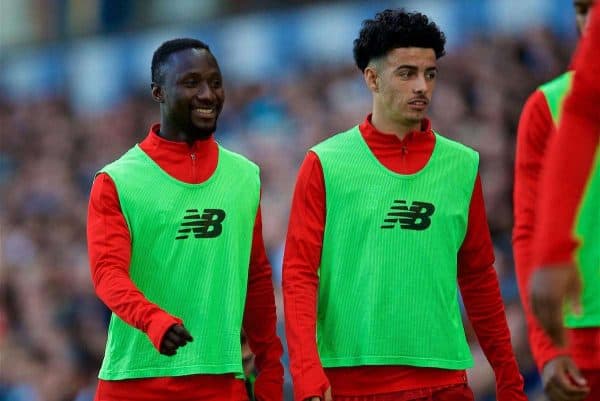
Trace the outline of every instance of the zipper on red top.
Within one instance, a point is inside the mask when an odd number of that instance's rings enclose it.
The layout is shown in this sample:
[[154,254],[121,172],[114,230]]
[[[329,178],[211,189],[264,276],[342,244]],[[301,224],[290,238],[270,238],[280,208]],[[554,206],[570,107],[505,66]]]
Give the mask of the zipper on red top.
[[193,182],[195,183],[197,182],[197,178],[196,159],[196,155],[195,153],[191,153],[190,155],[192,166],[192,174]]

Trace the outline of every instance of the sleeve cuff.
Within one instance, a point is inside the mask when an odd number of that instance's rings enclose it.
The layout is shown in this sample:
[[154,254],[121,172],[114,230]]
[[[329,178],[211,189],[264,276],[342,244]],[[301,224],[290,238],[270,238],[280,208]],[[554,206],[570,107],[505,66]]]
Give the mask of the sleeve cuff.
[[548,352],[542,356],[535,359],[537,365],[538,371],[541,374],[546,364],[552,360],[559,356],[569,356],[569,352],[565,349],[561,349],[559,348],[552,352]]
[[326,390],[330,387],[330,384],[326,377],[324,377],[317,383],[313,386],[312,383],[302,387],[304,388],[297,388],[301,386],[294,386],[294,401],[304,401],[313,397],[320,397],[322,400]]
[[149,325],[146,333],[153,345],[157,350],[160,350],[160,345],[164,336],[170,327],[176,324],[181,324],[184,322],[180,319],[172,316],[165,313],[154,319],[152,321]]

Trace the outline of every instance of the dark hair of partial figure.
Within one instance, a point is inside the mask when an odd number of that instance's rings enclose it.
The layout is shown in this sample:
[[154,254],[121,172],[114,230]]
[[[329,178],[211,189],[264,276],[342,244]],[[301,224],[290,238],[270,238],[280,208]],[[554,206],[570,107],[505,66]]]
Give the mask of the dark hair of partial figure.
[[162,83],[163,76],[162,71],[163,65],[171,54],[182,50],[191,49],[205,49],[210,53],[209,45],[199,40],[188,38],[179,38],[164,42],[157,48],[153,55],[151,67],[151,72],[152,82],[158,84]]
[[402,9],[387,9],[376,14],[374,19],[364,19],[358,38],[354,40],[353,54],[357,67],[363,72],[371,60],[382,56],[391,50],[398,48],[410,47],[431,48],[435,51],[436,59],[442,57],[445,53],[444,48],[447,38],[434,22],[430,21],[426,15],[417,12],[413,13],[407,12]]

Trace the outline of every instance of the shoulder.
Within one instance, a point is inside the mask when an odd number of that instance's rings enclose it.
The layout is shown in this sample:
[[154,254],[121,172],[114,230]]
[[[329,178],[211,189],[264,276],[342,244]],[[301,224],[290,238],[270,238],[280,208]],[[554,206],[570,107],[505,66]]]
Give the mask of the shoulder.
[[466,155],[478,158],[478,152],[474,149],[464,144],[446,137],[436,131],[434,131],[436,143],[436,146],[443,146],[455,152]]
[[530,94],[525,103],[522,110],[522,115],[531,114],[535,112],[545,111],[549,114],[549,109],[545,94],[540,88],[539,88]]
[[573,71],[568,71],[553,79],[541,85],[537,88],[542,92],[546,94],[552,94],[558,92],[562,93],[568,89],[571,83],[573,76]]
[[479,168],[479,153],[474,149],[466,145],[446,137],[434,131],[436,143],[435,145],[434,152],[438,161],[441,161],[443,166],[463,169],[462,171],[470,173],[470,176],[475,174]]
[[358,126],[355,126],[350,129],[333,135],[327,139],[319,143],[310,149],[318,155],[326,152],[335,150],[339,150],[341,146],[351,141],[353,136],[360,135],[358,128]]
[[532,115],[538,114],[542,114],[548,118],[546,119],[551,119],[550,111],[549,98],[563,95],[568,89],[572,81],[573,73],[569,71],[539,86],[527,99],[522,111],[522,120]]
[[112,162],[103,167],[100,172],[110,173],[122,169],[127,169],[135,167],[136,165],[145,161],[144,152],[136,145],[131,148],[120,157]]
[[235,166],[235,167],[251,171],[257,174],[259,173],[259,166],[254,162],[249,159],[245,156],[225,148],[219,145],[219,157]]
[[527,100],[522,110],[517,129],[517,155],[520,149],[532,146],[535,148],[543,149],[548,138],[555,127],[551,109],[545,94],[539,89],[531,94]]

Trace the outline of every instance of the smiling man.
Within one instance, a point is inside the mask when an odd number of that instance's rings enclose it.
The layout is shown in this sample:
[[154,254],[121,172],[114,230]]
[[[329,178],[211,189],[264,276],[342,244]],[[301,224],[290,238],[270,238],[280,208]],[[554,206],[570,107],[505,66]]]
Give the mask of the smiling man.
[[92,278],[98,296],[112,311],[105,356],[100,371],[95,401],[246,400],[240,336],[243,329],[254,353],[259,374],[255,384],[256,399],[263,401],[282,399],[283,369],[280,360],[283,349],[275,331],[276,319],[271,270],[262,239],[259,169],[254,163],[219,146],[213,137],[225,97],[220,69],[208,46],[195,39],[177,39],[163,43],[155,52],[152,61],[152,97],[160,106],[160,124],[153,125],[145,139],[98,173],[92,186],[88,214],[88,244]]
[[292,204],[283,268],[283,282],[288,346],[296,401],[312,400],[363,401],[419,400],[448,401],[473,401],[465,370],[474,364],[464,333],[458,301],[458,286],[481,346],[496,373],[498,401],[525,401],[522,380],[513,354],[495,269],[493,250],[486,218],[476,152],[433,131],[426,115],[438,77],[437,60],[444,54],[445,36],[424,14],[387,9],[365,22],[354,44],[354,58],[372,95],[372,113],[360,124],[311,148],[300,169]]

